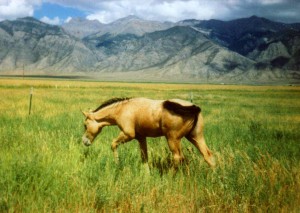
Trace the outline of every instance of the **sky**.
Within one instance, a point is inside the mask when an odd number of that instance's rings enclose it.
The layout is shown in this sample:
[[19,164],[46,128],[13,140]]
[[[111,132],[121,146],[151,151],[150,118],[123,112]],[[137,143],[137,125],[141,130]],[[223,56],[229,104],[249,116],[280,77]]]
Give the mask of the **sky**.
[[129,15],[134,15],[147,20],[153,20],[162,22],[167,21],[175,22],[186,19],[191,19],[206,20],[210,19],[229,20],[247,17],[254,15],[267,18],[276,21],[291,23],[300,22],[300,0],[147,0],[57,0],[0,0],[0,21],[5,20],[11,20],[28,16],[34,17],[42,21],[50,24],[59,25],[68,22],[74,17],[79,17],[91,20],[97,20],[103,23],[109,23]]

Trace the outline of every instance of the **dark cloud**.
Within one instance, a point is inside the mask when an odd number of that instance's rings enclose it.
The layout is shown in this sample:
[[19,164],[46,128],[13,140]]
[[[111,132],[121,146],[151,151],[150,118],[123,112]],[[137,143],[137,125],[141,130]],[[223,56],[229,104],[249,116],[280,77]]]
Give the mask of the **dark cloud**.
[[245,1],[240,0],[237,4],[231,5],[227,5],[230,11],[227,15],[222,18],[228,19],[232,19],[251,16],[254,15],[267,18],[272,20],[277,21],[288,23],[300,22],[300,1],[292,0],[274,0],[266,1],[268,0],[260,1],[251,1],[243,0]]

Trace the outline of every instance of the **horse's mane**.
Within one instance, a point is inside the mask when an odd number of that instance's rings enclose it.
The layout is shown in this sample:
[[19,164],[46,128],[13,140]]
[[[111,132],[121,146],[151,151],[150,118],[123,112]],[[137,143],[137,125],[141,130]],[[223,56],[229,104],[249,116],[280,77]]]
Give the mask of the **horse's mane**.
[[93,111],[93,112],[97,112],[97,111],[106,107],[115,103],[121,102],[127,100],[132,99],[130,98],[126,97],[124,98],[113,98],[108,100],[101,104],[98,108]]

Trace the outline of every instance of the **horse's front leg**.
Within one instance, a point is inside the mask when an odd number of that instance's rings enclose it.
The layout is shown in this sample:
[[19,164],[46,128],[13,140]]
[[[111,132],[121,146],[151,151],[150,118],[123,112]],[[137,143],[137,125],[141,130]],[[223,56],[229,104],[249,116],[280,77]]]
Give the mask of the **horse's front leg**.
[[133,139],[134,137],[130,134],[125,134],[124,132],[120,132],[119,136],[115,139],[113,141],[111,145],[111,148],[114,154],[114,158],[116,163],[118,163],[118,158],[119,160],[118,155],[117,148],[121,143],[125,143]]
[[147,142],[145,137],[138,137],[137,140],[138,140],[141,153],[141,159],[142,157],[143,166],[142,164],[145,174],[148,175],[150,174],[150,169],[148,163],[148,159],[147,146]]
[[148,161],[147,145],[146,138],[140,138],[139,136],[138,140],[141,152],[141,156],[142,160],[143,163],[147,163]]

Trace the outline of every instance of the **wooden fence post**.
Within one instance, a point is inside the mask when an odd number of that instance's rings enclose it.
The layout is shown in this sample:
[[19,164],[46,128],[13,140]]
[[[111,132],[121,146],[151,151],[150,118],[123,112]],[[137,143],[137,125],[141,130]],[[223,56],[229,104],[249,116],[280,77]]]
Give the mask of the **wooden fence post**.
[[190,92],[190,102],[193,103],[193,92]]
[[33,87],[31,87],[30,91],[30,95],[29,108],[29,116],[31,114],[32,102],[33,91]]

